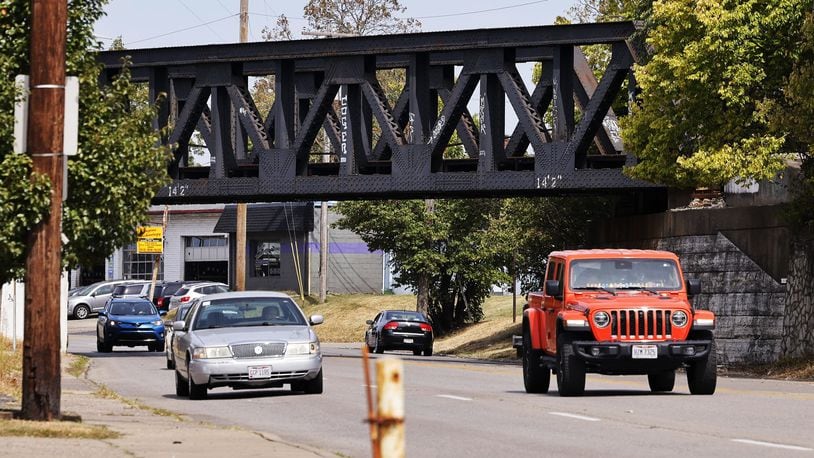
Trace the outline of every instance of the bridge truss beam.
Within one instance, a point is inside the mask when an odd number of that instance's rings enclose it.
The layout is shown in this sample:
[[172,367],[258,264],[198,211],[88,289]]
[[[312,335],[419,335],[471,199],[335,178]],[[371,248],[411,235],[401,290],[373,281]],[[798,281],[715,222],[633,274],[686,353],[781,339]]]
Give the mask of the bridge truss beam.
[[[646,189],[653,185],[625,177],[620,170],[632,160],[614,145],[622,145],[607,118],[612,104],[619,99],[634,62],[626,41],[635,32],[632,22],[495,29],[332,39],[112,51],[100,53],[99,59],[105,66],[103,85],[121,71],[126,56],[134,79],[149,84],[151,97],[161,91],[169,94],[155,122],[156,128],[170,127],[166,142],[173,145],[174,155],[168,169],[174,183],[159,191],[155,203],[221,202],[540,195]],[[583,62],[580,45],[605,45],[612,56],[598,83],[585,87],[574,67],[575,56]],[[251,93],[252,78],[274,76],[274,101],[268,112],[260,112]],[[211,157],[209,167],[193,167],[190,156],[202,142]],[[520,66],[527,70],[530,62],[542,64],[539,81],[525,81]],[[327,152],[330,162],[320,160]]]

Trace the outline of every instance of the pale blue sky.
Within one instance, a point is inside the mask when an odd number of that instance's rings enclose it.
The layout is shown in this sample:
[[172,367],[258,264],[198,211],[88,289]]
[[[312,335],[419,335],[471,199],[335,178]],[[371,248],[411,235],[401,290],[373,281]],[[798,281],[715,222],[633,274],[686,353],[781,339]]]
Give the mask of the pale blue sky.
[[[96,24],[95,33],[106,46],[113,37],[122,36],[125,46],[131,49],[141,48],[238,42],[238,22],[239,0],[112,0],[105,8],[107,15]],[[402,0],[407,9],[406,15],[417,18],[422,22],[422,31],[430,31],[543,25],[552,24],[557,15],[563,15],[574,4],[575,0],[445,0],[441,1],[425,0]],[[249,0],[250,24],[250,41],[260,41],[260,32],[264,26],[273,26],[278,15],[282,13],[289,18],[292,30],[296,35],[307,23],[301,17],[306,0]]]

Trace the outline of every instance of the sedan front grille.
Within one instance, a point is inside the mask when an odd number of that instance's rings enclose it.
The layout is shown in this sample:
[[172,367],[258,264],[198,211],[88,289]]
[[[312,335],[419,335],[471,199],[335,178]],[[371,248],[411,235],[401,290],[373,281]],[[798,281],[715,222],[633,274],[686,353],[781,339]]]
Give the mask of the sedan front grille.
[[239,344],[231,345],[230,347],[235,358],[252,358],[275,357],[279,357],[285,355],[286,344],[281,342],[274,342],[270,343],[257,343]]
[[645,310],[635,309],[633,310],[625,310],[611,311],[611,330],[612,338],[622,340],[659,339],[666,339],[671,337],[672,327],[670,319],[670,310]]

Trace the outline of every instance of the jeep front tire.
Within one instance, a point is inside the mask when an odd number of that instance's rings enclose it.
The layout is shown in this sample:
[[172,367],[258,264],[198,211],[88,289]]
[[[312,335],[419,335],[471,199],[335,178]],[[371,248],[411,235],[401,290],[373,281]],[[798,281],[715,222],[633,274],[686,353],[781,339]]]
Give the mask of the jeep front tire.
[[715,341],[709,333],[710,343],[709,352],[706,357],[690,364],[687,368],[687,377],[690,393],[696,395],[709,395],[714,394],[717,383],[717,358]]
[[584,362],[575,354],[572,343],[572,338],[566,333],[560,333],[557,339],[557,354],[559,366],[557,372],[557,377],[558,389],[560,396],[577,396],[584,393],[586,373]]

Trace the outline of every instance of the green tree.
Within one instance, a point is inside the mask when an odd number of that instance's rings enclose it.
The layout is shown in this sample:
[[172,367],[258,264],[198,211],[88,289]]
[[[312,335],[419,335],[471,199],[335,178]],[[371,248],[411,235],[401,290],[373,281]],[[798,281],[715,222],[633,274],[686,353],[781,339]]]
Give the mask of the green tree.
[[[101,0],[71,0],[68,9],[67,74],[80,76],[79,154],[68,161],[67,199],[64,205],[63,231],[69,241],[63,248],[63,258],[66,268],[103,261],[116,247],[132,242],[135,237],[135,227],[147,221],[146,211],[155,192],[167,181],[166,170],[167,149],[159,146],[159,137],[152,127],[155,110],[153,106],[139,106],[130,102],[138,98],[136,85],[132,84],[126,71],[105,88],[99,87],[98,78],[101,68],[89,50],[99,50],[101,45],[93,37],[92,25],[103,13]],[[0,71],[2,75],[0,82],[0,219],[7,221],[0,230],[0,283],[23,275],[27,234],[48,210],[50,186],[47,180],[31,172],[31,162],[27,155],[12,154],[13,101],[21,94],[13,85],[14,75],[28,73],[30,15],[30,2],[22,0],[5,0],[0,3]]]
[[411,32],[418,31],[421,26],[420,22],[412,18],[399,16],[406,12],[406,7],[402,5],[400,0],[309,0],[304,9],[304,15],[308,22],[308,29],[315,32],[329,32],[356,35],[372,35]]
[[412,287],[415,291],[424,278],[429,278],[428,311],[436,328],[441,332],[453,329],[467,322],[476,322],[482,318],[481,306],[492,284],[509,280],[502,263],[505,249],[496,241],[499,237],[496,227],[492,223],[499,214],[501,201],[494,199],[475,199],[471,200],[436,200],[429,209],[423,200],[404,200],[375,202],[341,202],[337,208],[342,217],[335,225],[355,232],[366,242],[371,250],[382,250],[392,253],[397,283]]
[[799,156],[801,160],[801,176],[792,190],[794,199],[788,207],[787,218],[796,229],[805,229],[809,235],[814,234],[814,170],[814,131],[811,127],[811,121],[814,117],[814,11],[807,14],[800,38],[799,56],[782,90],[777,98],[766,103],[765,107],[772,133],[786,138],[786,148]]
[[787,150],[783,132],[772,128],[763,107],[782,96],[782,88],[800,54],[800,32],[806,11],[811,11],[811,1],[793,0],[710,2],[692,2],[665,0],[653,4],[647,43],[652,52],[648,62],[635,68],[638,83],[641,87],[640,102],[621,123],[625,146],[640,159],[639,164],[629,170],[631,176],[678,187],[689,188],[701,186],[718,187],[732,179],[771,179],[784,167]]

